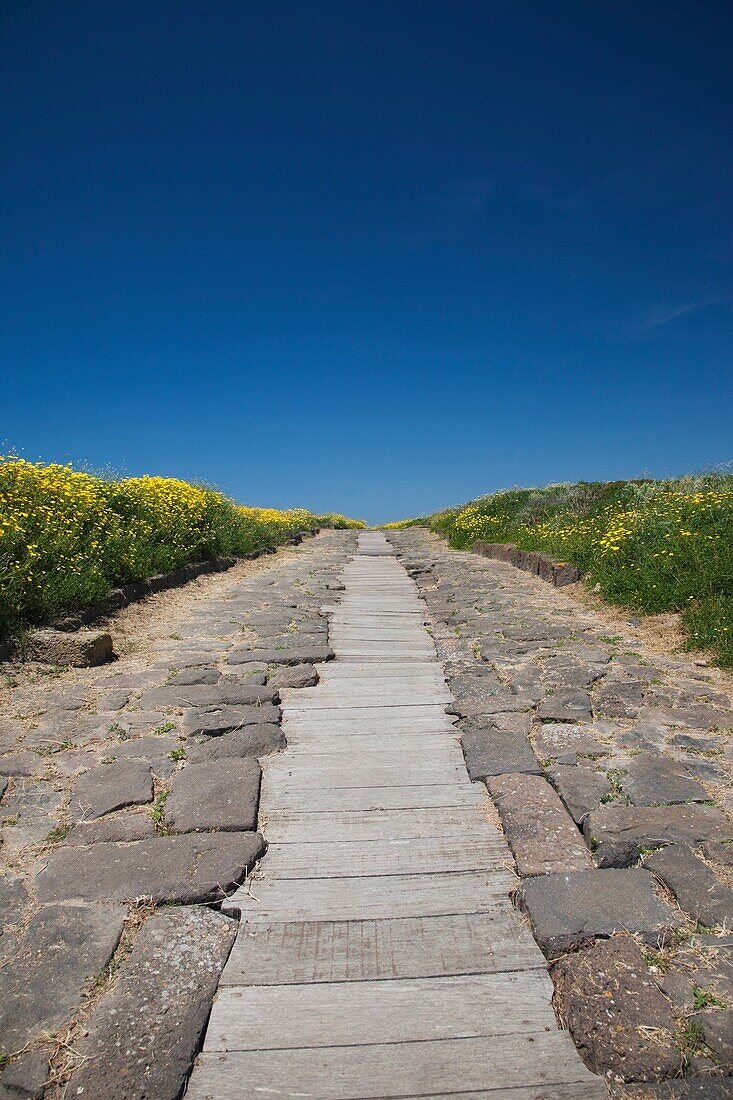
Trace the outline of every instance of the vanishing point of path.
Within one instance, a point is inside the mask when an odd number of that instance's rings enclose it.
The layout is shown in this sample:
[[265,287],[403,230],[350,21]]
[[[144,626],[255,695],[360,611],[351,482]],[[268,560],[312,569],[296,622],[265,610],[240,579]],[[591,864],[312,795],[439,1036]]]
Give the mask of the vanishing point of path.
[[357,556],[345,567],[340,603],[332,608],[331,642],[337,659],[322,666],[317,687],[282,692],[288,750],[265,761],[260,816],[269,849],[261,869],[227,903],[242,913],[238,938],[225,967],[200,1057],[186,1092],[188,1100],[235,1100],[258,1095],[313,1097],[324,1100],[355,1098],[482,1096],[523,1100],[595,1100],[608,1095],[601,1081],[585,1069],[567,1033],[559,1031],[551,1005],[552,988],[543,956],[509,899],[514,881],[509,847],[492,818],[486,788],[469,780],[457,736],[444,708],[451,698],[425,622],[425,605],[382,533],[360,534]]

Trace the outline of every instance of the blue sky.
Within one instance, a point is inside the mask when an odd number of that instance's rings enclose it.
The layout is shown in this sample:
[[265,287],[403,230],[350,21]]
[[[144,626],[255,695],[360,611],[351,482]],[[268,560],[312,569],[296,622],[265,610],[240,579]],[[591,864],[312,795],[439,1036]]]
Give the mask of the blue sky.
[[376,521],[419,513],[512,484],[681,473],[733,460],[733,140],[733,6],[729,3],[448,0],[288,3],[4,0],[0,12],[2,89],[0,441],[28,457],[206,480],[246,503],[342,510]]

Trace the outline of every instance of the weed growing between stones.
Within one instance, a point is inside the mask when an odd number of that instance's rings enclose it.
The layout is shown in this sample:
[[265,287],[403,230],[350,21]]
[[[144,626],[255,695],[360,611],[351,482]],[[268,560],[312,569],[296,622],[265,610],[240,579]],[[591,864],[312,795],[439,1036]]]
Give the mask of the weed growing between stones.
[[514,542],[520,549],[542,551],[559,560],[570,562],[579,569],[586,583],[610,602],[644,613],[681,612],[691,648],[713,649],[721,666],[733,667],[733,474],[712,474],[665,481],[644,480],[607,483],[582,483],[503,491],[427,517],[386,526],[399,528],[422,523],[447,536],[452,546],[463,550],[479,540],[495,543]]

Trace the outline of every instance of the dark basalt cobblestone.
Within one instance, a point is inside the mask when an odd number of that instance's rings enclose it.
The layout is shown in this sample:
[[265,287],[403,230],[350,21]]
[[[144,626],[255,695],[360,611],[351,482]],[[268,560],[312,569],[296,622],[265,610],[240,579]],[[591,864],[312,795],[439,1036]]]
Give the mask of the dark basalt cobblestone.
[[[250,576],[234,571],[201,583],[174,629],[146,658],[122,657],[115,665],[54,674],[4,668],[16,685],[5,692],[0,727],[0,1000],[4,1032],[0,1052],[10,1059],[0,1078],[0,1096],[42,1096],[55,1031],[68,1025],[116,949],[126,918],[150,901],[179,905],[145,921],[115,986],[98,1001],[70,1093],[94,1097],[180,1096],[234,932],[235,922],[196,903],[216,904],[240,883],[266,846],[256,829],[261,757],[286,747],[280,724],[280,692],[317,682],[317,661],[331,659],[327,621],[320,608],[337,600],[341,570],[357,542],[353,532],[329,532],[274,557]],[[153,1040],[171,1056],[150,1061]],[[165,957],[166,980],[156,976]]]
[[[733,867],[731,702],[712,671],[688,657],[648,652],[634,629],[613,633],[596,614],[504,561],[452,550],[436,536],[420,528],[387,533],[426,602],[432,632],[455,702],[446,709],[456,717],[471,778],[484,782],[494,797],[523,882],[516,893],[548,958],[575,951],[555,972],[559,1003],[584,1058],[610,1081],[647,1082],[632,1095],[676,1098],[733,1096],[730,1018],[733,1010],[733,913],[730,908]],[[573,861],[584,848],[589,870],[573,870]],[[642,954],[627,933],[632,932],[643,946]]]

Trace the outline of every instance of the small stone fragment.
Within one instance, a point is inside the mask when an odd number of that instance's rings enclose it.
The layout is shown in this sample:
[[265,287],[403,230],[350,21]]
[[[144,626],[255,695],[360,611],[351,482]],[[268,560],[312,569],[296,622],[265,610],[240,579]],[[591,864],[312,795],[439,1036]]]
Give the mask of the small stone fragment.
[[585,1064],[595,1073],[626,1081],[649,1081],[677,1075],[681,1068],[681,1055],[675,1043],[675,1019],[669,1004],[650,975],[642,953],[634,940],[627,936],[619,936],[568,956],[554,965],[552,971],[556,1002],[561,1018],[565,1021]]
[[24,643],[24,659],[59,666],[86,667],[97,666],[112,660],[114,656],[112,638],[108,633],[90,630],[81,630],[66,632],[46,629],[31,632]]
[[176,832],[219,830],[230,832],[256,829],[261,775],[261,769],[256,760],[249,758],[236,759],[226,758],[187,765],[175,778],[172,792],[166,802],[165,823]]
[[654,894],[652,876],[642,869],[625,870],[593,870],[536,877],[523,882],[518,891],[518,899],[522,908],[528,913],[535,937],[543,951],[552,958],[578,948],[600,936],[608,937],[616,932],[625,931],[639,934],[648,942],[655,942],[659,936],[683,922],[673,908]]
[[511,774],[487,778],[487,785],[492,798],[496,804],[504,830],[516,862],[518,872],[522,877],[560,872],[578,871],[593,868],[593,863],[589,851],[555,791],[542,776],[528,774]]
[[649,856],[643,865],[653,872],[672,892],[683,910],[694,920],[708,927],[722,926],[733,927],[733,890],[718,880],[710,868],[694,854],[688,845],[673,844]]
[[144,804],[153,801],[153,785],[149,766],[140,760],[131,762],[106,764],[83,773],[78,778],[72,794],[69,809],[69,817],[75,822],[91,820],[127,806]]
[[124,961],[114,989],[103,998],[86,1026],[87,1033],[79,1048],[84,1060],[70,1081],[68,1096],[102,1097],[106,1100],[178,1100],[183,1090],[206,1025],[219,978],[237,933],[237,922],[202,906],[153,913],[140,931],[130,956]]

